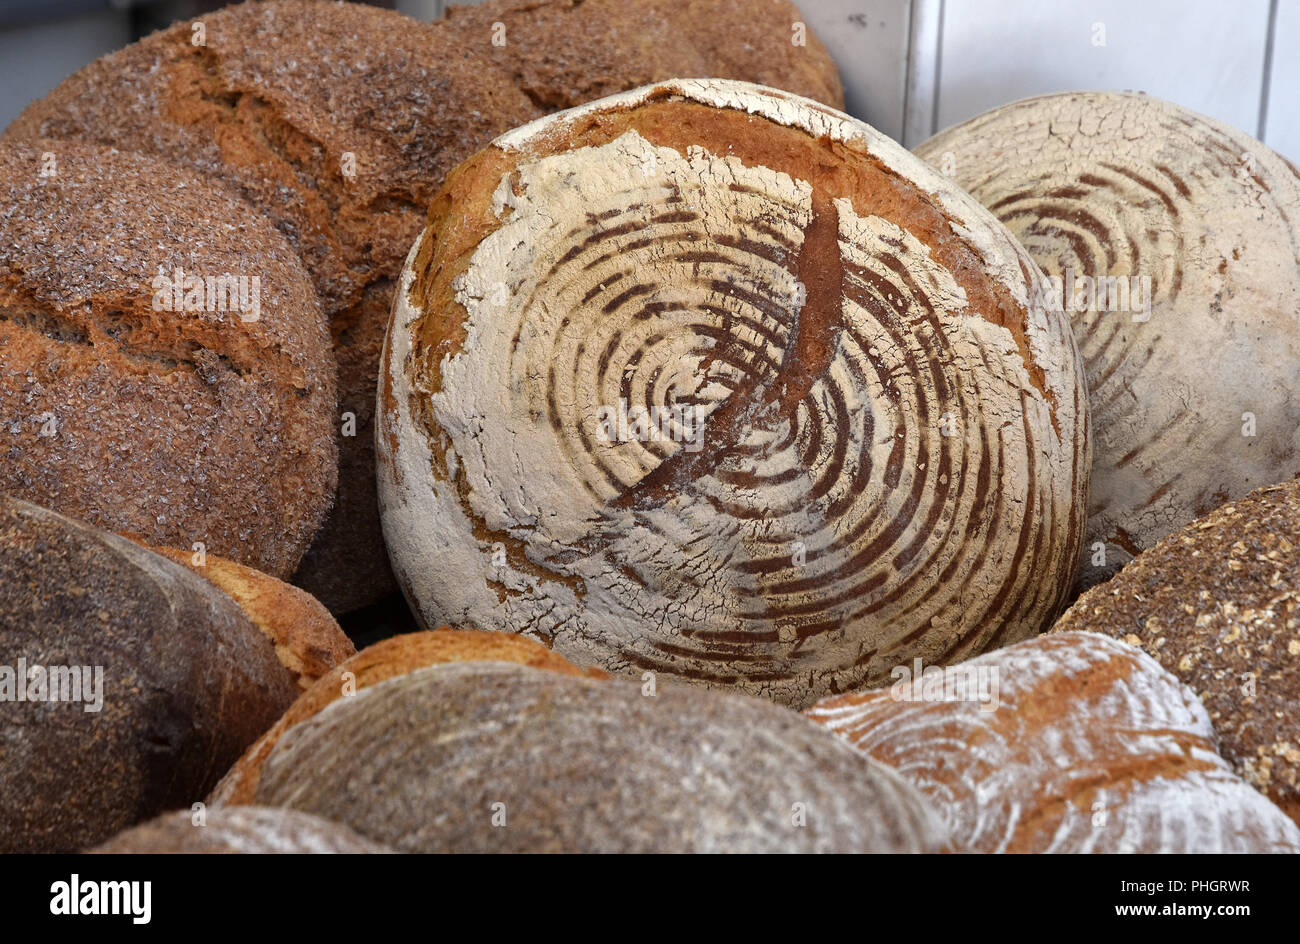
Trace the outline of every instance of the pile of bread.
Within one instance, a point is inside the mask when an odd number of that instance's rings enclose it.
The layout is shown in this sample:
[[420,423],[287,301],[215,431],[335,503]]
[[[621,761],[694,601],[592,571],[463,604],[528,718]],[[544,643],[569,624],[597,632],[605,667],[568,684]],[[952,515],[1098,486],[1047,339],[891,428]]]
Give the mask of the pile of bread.
[[[2,851],[348,852],[439,851],[1300,852],[1300,172],[1240,131],[1142,94],[1067,93],[1011,104],[944,132],[912,153],[845,113],[834,62],[785,0],[491,0],[427,24],[363,5],[287,0],[239,5],[165,30],[89,65],[26,110],[0,138],[0,783]],[[337,620],[365,638],[365,608],[398,586],[422,629],[356,650]]]

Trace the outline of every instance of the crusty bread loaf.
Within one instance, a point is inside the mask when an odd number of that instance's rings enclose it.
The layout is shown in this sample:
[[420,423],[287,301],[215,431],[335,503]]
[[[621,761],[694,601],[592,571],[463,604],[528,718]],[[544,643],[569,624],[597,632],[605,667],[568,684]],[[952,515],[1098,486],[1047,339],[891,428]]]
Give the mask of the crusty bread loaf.
[[[285,578],[292,573],[328,510],[335,484],[337,456],[330,427],[335,395],[333,358],[316,296],[295,252],[253,209],[215,181],[154,159],[69,141],[38,141],[0,147],[0,443],[0,490],[114,531],[133,531],[150,543],[204,548]],[[176,293],[158,278],[180,282],[186,293],[178,311]],[[233,295],[217,282],[226,275],[240,280]]]
[[712,78],[735,79],[778,88],[843,109],[843,90],[836,66],[819,39],[810,31],[795,5],[783,0],[490,0],[481,4],[447,7],[446,25],[465,41],[479,45],[528,97],[547,111],[572,107],[631,88],[673,78]]
[[1295,820],[1300,823],[1300,484],[1300,479],[1262,488],[1197,520],[1141,554],[1110,581],[1084,594],[1057,623],[1056,630],[1088,630],[1114,636],[1141,648],[1198,694],[1218,735],[1221,752],[1243,778],[1268,795]]
[[288,729],[314,715],[333,702],[391,678],[434,664],[479,661],[510,662],[563,673],[598,678],[605,676],[596,670],[580,670],[534,641],[512,634],[442,628],[434,631],[399,635],[374,644],[336,667],[294,702],[277,723],[251,746],[218,784],[211,797],[214,803],[252,803],[266,758]]
[[890,771],[860,756],[795,713],[756,699],[661,683],[651,698],[633,681],[588,679],[498,661],[438,664],[396,676],[334,703],[286,732],[264,763],[255,802],[288,806],[348,824],[359,833],[407,852],[593,852],[934,851],[944,843],[932,813],[916,792]]
[[196,825],[194,813],[184,810],[166,814],[127,830],[89,851],[98,854],[382,854],[394,851],[360,836],[345,826],[291,809],[237,806],[204,810],[202,825]]
[[[295,580],[337,613],[357,608],[394,589],[380,530],[374,487],[374,389],[393,283],[444,173],[496,136],[560,104],[537,98],[534,87],[520,88],[501,62],[517,61],[550,87],[571,87],[570,96],[641,84],[647,68],[683,67],[782,84],[840,101],[834,65],[814,36],[804,48],[791,44],[793,8],[783,2],[728,29],[733,0],[675,5],[649,0],[626,3],[587,3],[575,11],[567,3],[491,4],[467,20],[427,24],[361,4],[286,0],[236,5],[202,17],[203,45],[195,45],[194,23],[185,21],[86,66],[24,112],[7,131],[8,138],[74,137],[162,155],[231,184],[293,240],[315,282],[333,330],[339,375],[339,481],[337,502]],[[490,20],[485,31],[468,22],[475,15],[503,16],[509,24],[505,48],[494,45]],[[561,74],[549,70],[562,62],[540,49],[561,50],[569,63]]]
[[1285,159],[1244,133],[1165,101],[1130,93],[1079,92],[1044,96],[1006,105],[945,131],[916,149],[919,155],[941,167],[1007,224],[1046,274],[1062,281],[1043,295],[1077,311],[1069,312],[1086,368],[1097,447],[1080,584],[1086,587],[1111,575],[1142,549],[1229,499],[1300,473],[1300,176]]
[[[0,639],[4,655],[0,678],[0,851],[74,851],[101,841],[144,818],[200,800],[234,759],[290,705],[298,691],[293,674],[278,661],[273,647],[231,599],[206,580],[133,542],[0,494]],[[20,684],[28,699],[18,700]]]
[[1216,750],[1209,718],[1194,694],[1144,653],[1124,643],[1091,633],[1062,633],[1024,642],[943,670],[908,668],[891,689],[838,696],[815,705],[808,715],[841,735],[866,755],[888,765],[930,798],[950,829],[955,846],[975,852],[1227,853],[1300,852],[1300,830],[1277,808],[1235,776]]
[[156,552],[199,573],[231,597],[272,643],[279,661],[295,675],[299,689],[306,690],[328,672],[356,654],[356,648],[324,605],[304,591],[246,566],[215,556],[206,556],[200,560],[194,553],[171,548],[151,548]]
[[[648,670],[760,694],[794,705],[886,678],[891,667],[912,657],[949,661],[1042,631],[1060,609],[1078,551],[1089,450],[1083,388],[1067,321],[1025,308],[1032,263],[989,213],[875,130],[807,100],[742,83],[680,80],[605,99],[509,133],[451,173],[402,275],[380,383],[380,503],[393,567],[423,621],[526,633],[578,664],[638,675]],[[652,435],[633,435],[635,411],[659,411]]]

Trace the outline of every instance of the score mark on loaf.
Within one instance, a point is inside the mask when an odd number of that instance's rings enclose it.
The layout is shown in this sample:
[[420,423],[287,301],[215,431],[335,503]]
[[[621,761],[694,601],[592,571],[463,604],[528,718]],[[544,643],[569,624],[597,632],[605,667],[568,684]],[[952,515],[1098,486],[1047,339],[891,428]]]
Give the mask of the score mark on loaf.
[[424,623],[525,632],[577,663],[637,675],[649,669],[703,684],[736,687],[794,705],[886,678],[891,667],[916,657],[944,663],[1041,631],[1059,608],[1079,546],[1089,443],[1078,359],[1065,317],[1028,308],[1027,288],[1038,270],[995,219],[910,154],[863,124],[806,99],[738,82],[679,80],[648,87],[541,120],[505,136],[450,174],[402,275],[387,343],[378,405],[381,511],[395,571]]

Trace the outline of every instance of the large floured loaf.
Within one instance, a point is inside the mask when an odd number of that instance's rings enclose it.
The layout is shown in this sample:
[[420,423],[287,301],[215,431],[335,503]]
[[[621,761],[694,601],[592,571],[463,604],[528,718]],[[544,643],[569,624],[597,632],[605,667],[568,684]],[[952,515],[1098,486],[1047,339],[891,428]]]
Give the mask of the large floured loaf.
[[1056,630],[1088,630],[1114,636],[1141,648],[1198,694],[1217,733],[1222,753],[1241,775],[1300,823],[1300,478],[1280,485],[1266,487],[1225,505],[1146,550],[1108,582],[1085,593],[1056,624]]
[[154,153],[218,178],[236,189],[293,241],[313,278],[332,329],[339,373],[339,403],[333,426],[340,435],[338,498],[295,580],[337,612],[355,609],[394,589],[383,545],[375,496],[373,412],[377,367],[395,279],[445,173],[497,135],[567,102],[673,75],[728,75],[771,83],[840,104],[841,92],[834,64],[814,36],[805,47],[790,42],[797,11],[787,2],[716,0],[680,4],[651,0],[496,2],[432,25],[364,4],[282,0],[235,5],[162,30],[81,70],[24,112],[6,132],[6,138],[75,138]]
[[795,705],[883,679],[901,661],[952,661],[1043,630],[1063,603],[1081,537],[1089,439],[1078,359],[1066,320],[1025,306],[1035,266],[986,210],[875,130],[808,100],[742,83],[686,80],[659,84],[556,115],[506,135],[451,173],[410,256],[394,305],[378,404],[381,508],[393,568],[424,623],[520,632],[544,641],[573,662],[630,674],[657,671],[704,684],[735,687]]
[[133,532],[150,544],[202,549],[249,564],[280,578],[291,575],[330,507],[337,471],[331,419],[335,400],[335,370],[328,336],[312,286],[291,246],[258,213],[219,183],[156,159],[68,141],[37,141],[0,148],[0,490],[110,530]]
[[918,147],[916,153],[942,168],[1005,222],[1048,276],[1059,278],[1043,294],[1068,310],[1084,360],[1097,443],[1081,581],[1085,587],[1107,577],[1144,548],[1222,503],[1300,472],[1300,204],[1300,175],[1283,157],[1242,132],[1159,99],[1129,93],[1079,92],[1044,96],[1003,106],[946,131]]
[[0,494],[0,797],[0,851],[69,852],[94,844],[147,817],[201,800],[235,759],[291,705],[298,691],[295,671],[278,661],[275,647],[226,594],[194,573],[130,541]]
[[943,670],[932,666],[899,678],[893,688],[826,699],[807,713],[868,756],[891,767],[928,797],[945,821],[956,847],[974,852],[1219,853],[1300,852],[1300,830],[1279,809],[1234,775],[1215,749],[1215,733],[1197,696],[1141,651],[1122,642],[1090,633],[1063,633],[1036,638]]
[[345,826],[291,809],[247,806],[232,806],[205,811],[202,825],[196,825],[194,813],[185,810],[169,813],[127,830],[89,851],[98,854],[381,854],[392,850],[358,835]]
[[300,696],[274,725],[253,744],[219,782],[211,796],[212,803],[253,803],[263,764],[285,732],[340,699],[387,680],[429,665],[457,662],[509,662],[578,676],[605,677],[596,670],[582,671],[535,641],[514,634],[440,628],[434,631],[398,635],[373,644],[335,667]]
[[264,762],[254,803],[298,809],[346,824],[361,834],[406,852],[936,852],[945,842],[933,814],[916,791],[885,767],[870,761],[799,715],[758,699],[661,683],[651,695],[633,681],[588,679],[525,666],[491,662],[435,664],[384,681],[336,701],[287,731]]

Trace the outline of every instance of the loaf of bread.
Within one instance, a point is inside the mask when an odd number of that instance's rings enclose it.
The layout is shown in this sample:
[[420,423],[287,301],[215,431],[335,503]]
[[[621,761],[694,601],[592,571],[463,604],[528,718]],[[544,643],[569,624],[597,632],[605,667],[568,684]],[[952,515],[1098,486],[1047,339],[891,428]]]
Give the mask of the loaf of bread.
[[321,818],[289,809],[248,806],[236,806],[203,811],[201,822],[196,822],[196,814],[183,810],[163,815],[121,833],[88,852],[98,854],[384,854],[392,850],[358,835],[347,827]]
[[411,254],[396,297],[380,386],[379,474],[385,533],[396,573],[425,626],[459,625],[529,634],[577,664],[637,675],[649,671],[760,694],[795,706],[881,680],[902,660],[952,661],[1045,630],[1061,607],[1081,541],[1089,443],[1081,373],[1066,319],[1025,307],[1033,264],[990,214],[882,134],[808,100],[742,83],[684,80],[658,84],[550,117],[506,135],[451,173]]
[[821,702],[807,713],[870,757],[893,768],[930,799],[951,832],[955,846],[974,852],[1223,853],[1300,852],[1300,830],[1276,807],[1237,777],[1215,750],[1214,731],[1197,696],[1140,650],[1098,634],[1071,632],[1035,638],[948,668],[905,666],[890,689],[839,696]]
[[1221,753],[1244,779],[1269,796],[1296,821],[1300,823],[1300,481],[1262,488],[1227,504],[1143,552],[1114,578],[1083,595],[1058,622],[1057,630],[1088,630],[1113,636],[1139,647],[1190,687],[1201,699],[1218,736]]
[[[658,1],[606,2],[491,3],[461,18],[429,24],[360,4],[286,0],[237,5],[167,29],[85,67],[23,113],[8,131],[7,138],[72,137],[158,154],[226,181],[293,240],[315,282],[332,327],[339,372],[339,486],[335,507],[295,580],[338,613],[357,608],[394,589],[384,550],[375,497],[373,418],[377,369],[395,278],[444,174],[497,135],[589,92],[627,88],[680,70],[770,81],[840,103],[841,93],[834,65],[814,36],[802,47],[791,43],[795,9],[786,2],[757,4],[743,23],[725,27],[735,12],[733,0],[676,5]],[[502,63],[527,68],[521,86]],[[569,90],[559,100],[541,88]]]
[[250,747],[218,784],[211,797],[214,803],[253,803],[265,759],[289,728],[315,715],[329,704],[386,680],[429,665],[457,662],[509,662],[562,673],[597,678],[606,676],[596,670],[582,671],[536,642],[513,634],[442,628],[434,631],[400,635],[378,642],[338,665],[300,697],[271,728]]
[[324,605],[302,590],[246,566],[215,556],[202,556],[172,548],[151,548],[156,552],[195,571],[230,596],[271,642],[279,661],[294,674],[300,689],[307,690],[324,675],[356,654],[356,648]]
[[291,807],[346,824],[362,835],[406,852],[935,852],[945,842],[933,814],[912,787],[791,711],[761,700],[664,683],[651,689],[626,680],[595,680],[498,661],[436,664],[388,679],[335,702],[288,730],[266,758],[255,793],[256,804]]
[[69,141],[38,141],[0,147],[0,443],[0,490],[112,531],[131,531],[149,543],[201,549],[249,564],[280,578],[291,575],[329,509],[336,480],[336,452],[331,429],[336,387],[329,338],[313,288],[292,247],[253,209],[217,182],[152,158]]
[[73,851],[93,845],[150,816],[200,801],[238,756],[290,706],[299,691],[294,670],[278,661],[275,647],[226,594],[192,572],[128,540],[0,494],[0,636],[4,655],[0,678],[0,851],[46,852]]
[[1081,92],[1045,96],[1006,105],[945,131],[916,149],[918,154],[943,169],[1005,222],[1048,276],[1057,278],[1041,296],[1069,314],[1084,359],[1097,443],[1080,585],[1087,586],[1109,576],[1141,550],[1223,502],[1300,473],[1300,186],[1296,169],[1267,146],[1237,130],[1164,101],[1135,93]]

